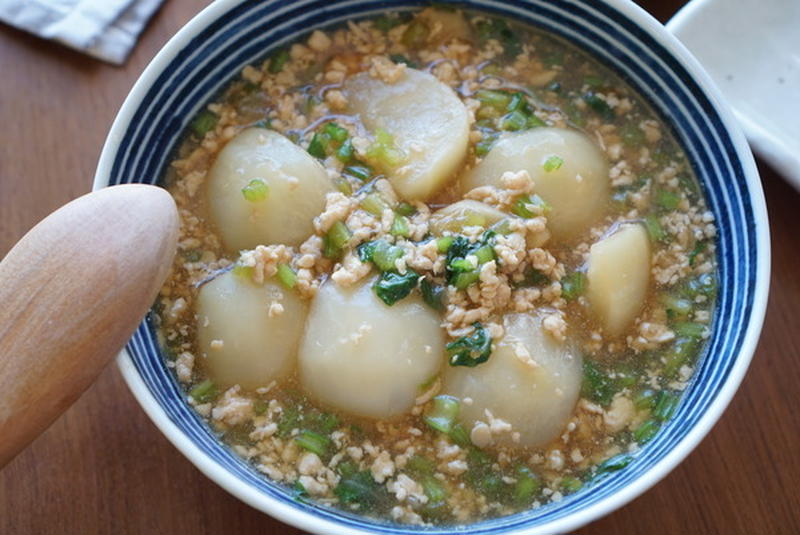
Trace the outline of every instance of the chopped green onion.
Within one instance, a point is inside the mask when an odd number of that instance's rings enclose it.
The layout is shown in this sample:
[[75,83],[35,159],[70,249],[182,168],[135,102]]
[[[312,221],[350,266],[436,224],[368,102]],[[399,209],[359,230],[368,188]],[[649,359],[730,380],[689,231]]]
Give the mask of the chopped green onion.
[[583,484],[580,480],[574,477],[570,476],[564,476],[561,481],[561,487],[564,491],[568,493],[572,493],[576,492],[582,488]]
[[479,265],[485,263],[495,259],[496,255],[493,247],[489,245],[485,245],[477,249],[473,254],[477,257]]
[[501,19],[489,19],[479,21],[476,26],[477,31],[480,44],[483,45],[491,39],[496,39],[501,45],[506,56],[512,58],[517,56],[522,50],[522,44],[519,36],[513,32],[506,21]]
[[341,221],[335,221],[327,233],[333,247],[340,249],[342,249],[348,245],[351,238],[352,234],[346,225]]
[[462,448],[466,448],[472,445],[470,437],[464,426],[460,423],[456,423],[451,429],[449,436],[454,443]]
[[261,202],[267,199],[269,188],[264,180],[256,178],[249,181],[247,185],[241,189],[241,191],[245,199],[249,202]]
[[652,419],[648,419],[633,431],[632,436],[635,442],[639,444],[643,444],[650,441],[659,431],[661,424],[659,421]]
[[690,300],[668,293],[663,293],[658,300],[665,308],[670,319],[681,318],[687,317],[691,312],[693,308],[693,304]]
[[349,180],[343,176],[338,176],[333,179],[334,185],[338,191],[348,196],[352,195],[353,191]]
[[493,108],[505,110],[509,109],[512,100],[512,96],[508,92],[495,90],[482,89],[476,92],[475,97],[478,100],[483,104]]
[[352,161],[354,154],[354,150],[351,139],[348,138],[339,148],[336,153],[336,158],[343,163],[346,164]]
[[219,393],[214,383],[210,380],[206,380],[196,385],[190,390],[189,395],[198,403],[203,404],[212,401],[217,397]]
[[379,194],[375,193],[370,193],[361,201],[360,206],[362,209],[378,217],[381,217],[384,211],[390,208],[389,206]]
[[593,110],[605,120],[613,120],[615,116],[614,112],[607,102],[601,97],[590,91],[584,94],[583,97],[584,102]]
[[297,276],[295,272],[291,267],[286,264],[278,264],[277,271],[277,276],[282,285],[286,288],[290,290],[294,288],[297,282]]
[[561,285],[562,287],[561,296],[568,301],[575,300],[578,296],[582,295],[585,290],[586,284],[586,276],[583,272],[575,271],[561,279]]
[[701,339],[705,333],[707,328],[704,324],[689,322],[681,322],[673,325],[672,330],[679,336],[683,336],[691,338]]
[[511,99],[506,109],[510,112],[516,111],[518,110],[524,112],[528,111],[528,104],[524,93],[518,92],[512,94]]
[[283,49],[278,51],[271,57],[269,62],[268,71],[273,74],[280,72],[283,68],[285,64],[289,59],[289,52],[287,49]]
[[430,411],[424,416],[424,422],[432,428],[445,434],[450,433],[460,410],[460,405],[458,399],[447,395],[438,395],[433,400],[433,404]]
[[396,261],[404,256],[404,249],[398,246],[392,245],[383,240],[378,240],[373,242],[375,245],[371,257],[372,262],[383,272],[390,271],[394,271],[396,268]]
[[456,258],[449,263],[448,267],[451,271],[458,272],[468,272],[472,271],[476,269],[477,265],[472,262],[466,258]]
[[193,120],[190,125],[191,129],[196,136],[200,138],[204,137],[206,133],[213,129],[216,125],[218,118],[215,114],[208,110],[202,110]]
[[645,218],[644,222],[651,241],[665,241],[667,237],[667,234],[661,225],[658,218],[655,214],[648,214]]
[[309,496],[308,492],[299,480],[296,480],[293,486],[293,497],[297,500],[302,502],[302,501],[306,500]]
[[364,165],[352,165],[347,167],[343,171],[344,173],[365,182],[369,180],[372,175],[372,170],[368,167]]
[[513,214],[523,218],[530,218],[547,213],[553,208],[546,202],[539,195],[535,194],[531,196],[522,195],[517,198],[512,206],[511,211]]
[[400,300],[408,296],[416,285],[419,275],[415,272],[409,269],[405,274],[400,274],[387,271],[383,273],[373,286],[375,293],[386,305],[391,306]]
[[437,239],[437,249],[439,253],[447,253],[454,240],[454,236],[445,236]]
[[423,476],[420,482],[423,488],[424,493],[428,497],[430,505],[442,502],[447,498],[447,492],[443,486],[436,478],[431,475]]
[[375,132],[376,140],[366,149],[366,156],[371,160],[378,164],[381,168],[388,169],[393,169],[402,163],[405,159],[405,155],[396,145],[394,141],[394,137],[385,130],[378,128]]
[[530,504],[534,496],[540,493],[542,485],[540,480],[527,466],[519,466],[515,471],[516,482],[513,491],[513,500],[519,506],[525,506]]
[[445,291],[443,286],[432,284],[427,278],[423,278],[420,283],[420,290],[424,301],[433,309],[441,312],[445,308],[443,299]]
[[334,246],[328,234],[323,236],[323,242],[322,253],[323,257],[331,259],[336,260],[340,259],[343,253],[342,249]]
[[349,132],[344,128],[340,126],[334,122],[330,122],[325,124],[323,128],[323,132],[329,136],[333,140],[341,143],[349,138]]
[[395,214],[395,216],[390,230],[390,234],[395,236],[399,236],[407,238],[410,236],[410,232],[409,223],[408,219],[404,215]]
[[653,389],[645,388],[638,392],[634,398],[633,401],[635,408],[639,410],[652,409],[655,405],[658,398],[658,394]]
[[472,284],[478,281],[480,274],[478,270],[474,269],[474,270],[466,272],[462,272],[458,273],[452,278],[451,285],[460,290],[464,290]]
[[449,357],[448,360],[451,366],[459,366],[474,367],[488,360],[492,351],[492,338],[480,322],[473,323],[474,330],[472,334],[461,337],[447,344],[446,349]]
[[667,211],[675,210],[682,199],[678,193],[667,190],[657,190],[655,197],[655,203],[660,207]]
[[309,145],[308,149],[308,153],[317,158],[322,159],[326,158],[327,152],[327,147],[329,143],[329,138],[323,134],[315,133]]
[[678,337],[667,350],[664,357],[665,362],[663,374],[668,377],[672,377],[679,371],[681,367],[689,363],[696,350],[698,341],[696,338],[686,337]]
[[254,272],[254,266],[246,266],[241,264],[237,262],[234,266],[232,270],[233,274],[237,276],[241,277],[245,279],[252,279]]
[[550,155],[545,161],[542,166],[545,172],[551,172],[560,169],[564,162],[562,158],[556,155]]
[[475,144],[475,154],[480,157],[482,157],[489,153],[494,144],[496,140],[496,136],[487,139],[483,139]]
[[503,116],[500,121],[500,129],[508,131],[516,131],[521,130],[527,127],[529,115],[519,110],[516,110]]
[[426,41],[430,32],[426,24],[420,20],[414,19],[408,26],[401,37],[402,42],[408,49],[419,49]]
[[409,203],[405,202],[400,202],[395,209],[396,213],[403,216],[411,216],[417,213],[417,209]]
[[708,273],[704,273],[689,281],[686,285],[685,292],[688,297],[695,298],[702,295],[710,299],[716,293],[717,287],[717,283],[715,275]]
[[328,448],[332,442],[331,439],[318,433],[305,429],[304,429],[294,438],[295,442],[301,447],[306,450],[314,453],[321,457],[327,456]]
[[427,458],[420,455],[414,455],[409,458],[405,465],[405,469],[414,475],[432,475],[436,470],[436,466],[434,462]]

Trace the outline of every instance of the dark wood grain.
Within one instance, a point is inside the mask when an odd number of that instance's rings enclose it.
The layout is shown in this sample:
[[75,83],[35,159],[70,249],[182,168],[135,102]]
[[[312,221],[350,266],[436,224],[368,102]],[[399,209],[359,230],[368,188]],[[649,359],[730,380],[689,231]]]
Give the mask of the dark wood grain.
[[[628,506],[579,531],[580,535],[631,534],[800,534],[800,411],[797,407],[800,360],[800,196],[769,168],[760,166],[771,219],[773,254],[772,291],[763,337],[749,372],[726,414],[692,455],[662,482]],[[295,534],[300,533],[244,505],[209,481],[174,449],[144,415],[112,365],[68,412],[0,473],[0,534],[209,534],[236,533]],[[5,26],[0,29],[0,256],[44,215],[89,189],[99,153],[113,117],[135,79],[166,40],[207,2],[200,0],[167,1],[148,28],[125,67],[114,68]],[[682,4],[683,0],[641,1],[642,6],[664,22]]]

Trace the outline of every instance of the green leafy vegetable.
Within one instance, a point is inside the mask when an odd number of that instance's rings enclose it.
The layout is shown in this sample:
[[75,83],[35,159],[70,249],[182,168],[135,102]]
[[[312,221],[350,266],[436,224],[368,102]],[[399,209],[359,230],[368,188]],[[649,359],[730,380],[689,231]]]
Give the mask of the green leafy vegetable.
[[400,202],[395,209],[396,213],[402,216],[407,216],[405,217],[411,216],[417,213],[417,209],[409,203],[405,202]]
[[427,278],[423,278],[420,282],[420,289],[423,299],[428,306],[437,311],[441,312],[445,310],[444,301],[445,288],[441,286],[430,282]]
[[660,422],[654,419],[648,419],[633,431],[632,436],[633,440],[639,444],[643,444],[651,440],[657,433],[660,428],[661,424]]
[[681,200],[680,194],[672,191],[660,189],[655,194],[655,204],[666,211],[672,211],[676,209]]
[[571,476],[564,476],[561,481],[561,489],[568,493],[572,493],[576,492],[582,488],[583,484],[579,479]]
[[362,509],[366,509],[371,510],[384,508],[390,500],[388,492],[384,486],[376,482],[369,471],[357,471],[344,476],[343,474],[338,484],[334,489],[334,493],[342,504],[350,504],[355,505]]
[[425,423],[435,430],[446,434],[450,433],[458,416],[460,407],[459,401],[454,397],[446,395],[438,395],[433,400],[433,405],[424,418]]
[[408,296],[415,286],[419,278],[418,274],[412,270],[408,269],[406,274],[400,274],[387,271],[383,273],[373,287],[376,294],[384,303],[390,306],[394,304],[398,301]]
[[530,196],[526,195],[522,195],[517,198],[511,208],[511,212],[516,215],[523,218],[530,218],[549,213],[551,211],[552,207],[538,195],[535,194]]
[[390,60],[397,64],[404,64],[411,68],[418,68],[419,66],[417,63],[411,60],[407,57],[401,54],[391,54],[389,57]]
[[602,98],[590,90],[584,94],[582,98],[588,106],[605,120],[610,121],[615,118],[614,112],[607,102]]
[[621,470],[630,464],[633,460],[632,456],[625,454],[620,454],[606,460],[599,465],[596,470],[597,475],[605,474],[615,472]]
[[707,242],[703,241],[697,241],[693,249],[689,255],[689,265],[694,267],[696,260],[697,256],[705,250],[707,246]]
[[588,359],[584,359],[583,366],[583,379],[581,391],[582,396],[604,407],[608,405],[611,401],[618,388],[614,381],[595,363]]
[[330,438],[315,432],[305,429],[304,429],[294,439],[297,444],[304,449],[314,453],[321,457],[326,457],[328,453],[328,449],[332,442]]
[[528,505],[532,502],[534,496],[538,495],[541,490],[542,486],[541,480],[527,467],[522,465],[517,467],[514,475],[516,479],[513,492],[513,499],[515,504],[520,507]]
[[575,271],[561,279],[562,292],[561,293],[562,297],[568,301],[574,300],[575,299],[584,293],[586,285],[586,275],[580,271]]
[[474,367],[488,360],[492,351],[492,338],[480,322],[473,323],[474,330],[472,334],[461,337],[447,344],[446,349],[448,356],[448,360],[451,366],[459,366]]
[[406,156],[397,146],[394,141],[394,137],[388,132],[378,127],[375,132],[375,141],[367,147],[365,155],[370,162],[375,164],[380,168],[384,170],[391,170],[398,166],[405,160]]

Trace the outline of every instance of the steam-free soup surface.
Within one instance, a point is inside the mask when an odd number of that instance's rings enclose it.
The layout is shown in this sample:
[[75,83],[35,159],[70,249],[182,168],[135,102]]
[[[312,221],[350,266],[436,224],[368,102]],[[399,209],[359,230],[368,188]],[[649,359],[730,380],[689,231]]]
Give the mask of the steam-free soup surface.
[[190,403],[232,449],[299,499],[399,523],[434,525],[471,522],[530,509],[564,499],[630,463],[673,415],[710,331],[716,285],[714,223],[683,152],[659,117],[618,77],[569,44],[539,31],[474,13],[430,8],[415,13],[390,13],[309,36],[246,67],[221,97],[198,112],[164,180],[182,211],[180,254],[156,306],[166,365],[173,369]]

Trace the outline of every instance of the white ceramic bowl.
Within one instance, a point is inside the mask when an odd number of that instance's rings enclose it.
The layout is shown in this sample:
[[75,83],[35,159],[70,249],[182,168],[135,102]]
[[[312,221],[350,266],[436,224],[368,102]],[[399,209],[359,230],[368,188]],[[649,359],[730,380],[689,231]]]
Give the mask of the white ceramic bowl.
[[[619,72],[651,102],[685,149],[705,191],[709,206],[717,218],[720,286],[709,344],[674,416],[623,471],[616,472],[557,503],[515,515],[460,527],[446,526],[424,530],[436,535],[506,533],[547,534],[568,532],[622,506],[660,480],[691,451],[715,423],[737,389],[754,352],[765,311],[769,276],[769,241],[765,203],[753,159],[745,139],[714,84],[687,50],[652,17],[628,0],[468,0],[457,4],[534,24],[567,38]],[[217,0],[193,19],[163,48],[136,83],[113,125],[98,165],[94,188],[125,182],[158,182],[191,117],[243,68],[315,28],[337,26],[347,19],[374,15],[387,7],[406,10],[423,4],[416,0],[381,2],[356,0]],[[371,533],[392,534],[416,532],[417,528],[369,520],[333,509],[295,501],[287,490],[271,482],[217,440],[213,433],[185,402],[181,390],[159,353],[151,323],[145,320],[119,358],[119,365],[135,397],[166,437],[208,477],[251,506],[311,533],[334,535]]]

